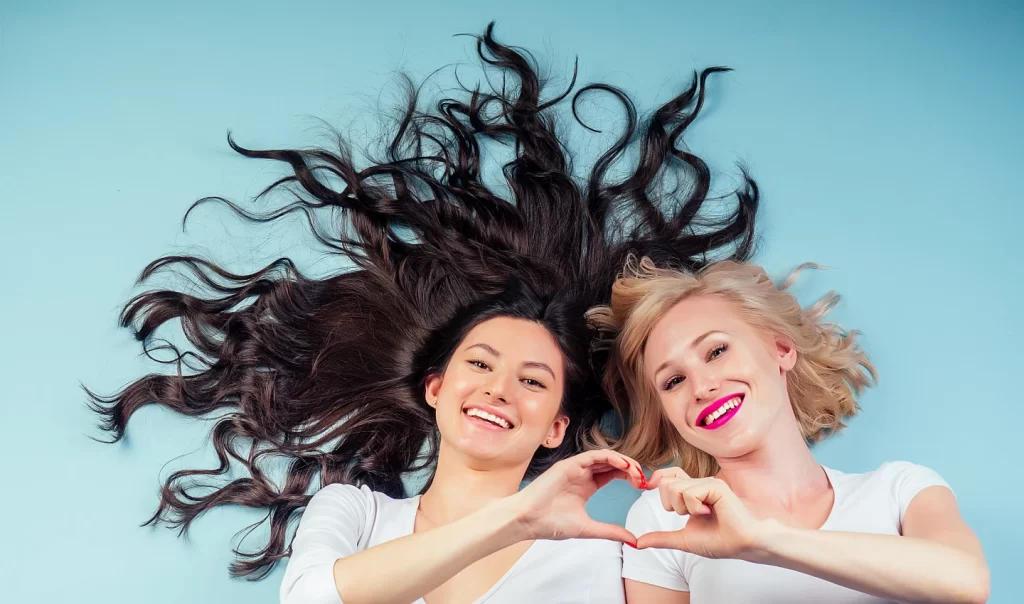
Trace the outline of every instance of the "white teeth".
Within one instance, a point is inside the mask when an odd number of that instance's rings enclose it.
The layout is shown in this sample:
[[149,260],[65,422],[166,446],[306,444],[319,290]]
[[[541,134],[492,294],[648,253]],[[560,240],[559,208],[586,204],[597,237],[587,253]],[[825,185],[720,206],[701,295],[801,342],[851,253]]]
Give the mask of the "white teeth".
[[739,406],[741,399],[738,397],[734,397],[720,406],[720,407],[713,412],[707,415],[703,420],[704,426],[709,425],[730,410]]
[[503,428],[508,429],[512,426],[507,421],[499,417],[476,408],[474,408],[467,411],[467,415],[480,418],[495,424]]

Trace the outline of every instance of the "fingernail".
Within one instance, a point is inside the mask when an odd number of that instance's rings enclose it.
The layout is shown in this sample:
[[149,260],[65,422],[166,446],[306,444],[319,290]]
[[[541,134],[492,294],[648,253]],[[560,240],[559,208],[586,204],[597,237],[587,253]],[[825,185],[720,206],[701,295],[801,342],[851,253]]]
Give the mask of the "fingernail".
[[627,545],[634,549],[637,549],[637,547],[636,543],[627,541],[626,544]]

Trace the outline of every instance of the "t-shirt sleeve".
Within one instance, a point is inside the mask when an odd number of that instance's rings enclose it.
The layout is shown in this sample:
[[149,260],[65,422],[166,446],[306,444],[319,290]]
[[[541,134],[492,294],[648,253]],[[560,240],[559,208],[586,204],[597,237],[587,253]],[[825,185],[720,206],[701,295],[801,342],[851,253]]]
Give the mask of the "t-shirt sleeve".
[[[623,557],[622,578],[677,591],[689,592],[689,586],[683,570],[684,553],[677,550],[654,548],[639,550],[626,546],[622,549]],[[646,533],[657,531],[677,530],[684,526],[686,517],[665,511],[660,502],[660,497],[657,491],[650,491],[643,494],[632,506],[627,516],[625,527],[638,537]]]
[[941,486],[950,488],[946,481],[935,471],[927,467],[904,461],[899,461],[883,464],[891,475],[892,495],[898,505],[900,525],[902,527],[904,515],[909,507],[911,502],[918,493],[926,488],[933,486]]
[[280,604],[342,604],[334,579],[333,569],[335,561],[364,549],[360,543],[370,530],[376,504],[371,491],[365,487],[361,489],[351,485],[334,484],[323,488],[313,496],[303,513],[292,544],[292,552],[285,572],[280,591]]

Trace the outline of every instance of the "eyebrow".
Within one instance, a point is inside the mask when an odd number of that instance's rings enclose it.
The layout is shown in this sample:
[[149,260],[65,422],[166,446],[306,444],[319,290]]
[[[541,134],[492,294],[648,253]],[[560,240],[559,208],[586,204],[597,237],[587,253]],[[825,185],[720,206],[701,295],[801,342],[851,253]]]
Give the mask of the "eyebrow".
[[[693,348],[700,345],[701,342],[711,335],[718,333],[724,333],[717,330],[711,330],[693,340],[686,348]],[[663,364],[658,367],[654,373],[655,376],[671,364],[671,360],[666,360]]]
[[[557,379],[552,369],[545,363],[534,361],[528,361],[523,363],[523,367],[539,369],[547,372],[551,375],[552,379]],[[500,358],[501,354],[492,347],[484,343],[478,343],[468,347],[466,351],[475,348],[480,348],[492,355]]]

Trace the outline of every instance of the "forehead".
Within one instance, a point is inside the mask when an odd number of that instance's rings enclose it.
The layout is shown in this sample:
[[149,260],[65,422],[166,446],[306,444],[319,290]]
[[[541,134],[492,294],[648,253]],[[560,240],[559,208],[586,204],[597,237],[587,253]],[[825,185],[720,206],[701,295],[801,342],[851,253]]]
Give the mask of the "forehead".
[[648,338],[646,352],[649,361],[654,361],[654,357],[662,357],[671,353],[673,348],[687,345],[696,338],[712,330],[735,332],[745,327],[733,305],[726,300],[712,296],[694,296],[677,303],[656,322]]
[[467,335],[461,346],[464,349],[474,345],[483,343],[496,350],[502,357],[506,357],[516,363],[531,362],[544,363],[559,373],[562,369],[563,357],[560,349],[552,334],[543,326],[533,321],[504,317],[497,317],[485,321],[474,327]]

